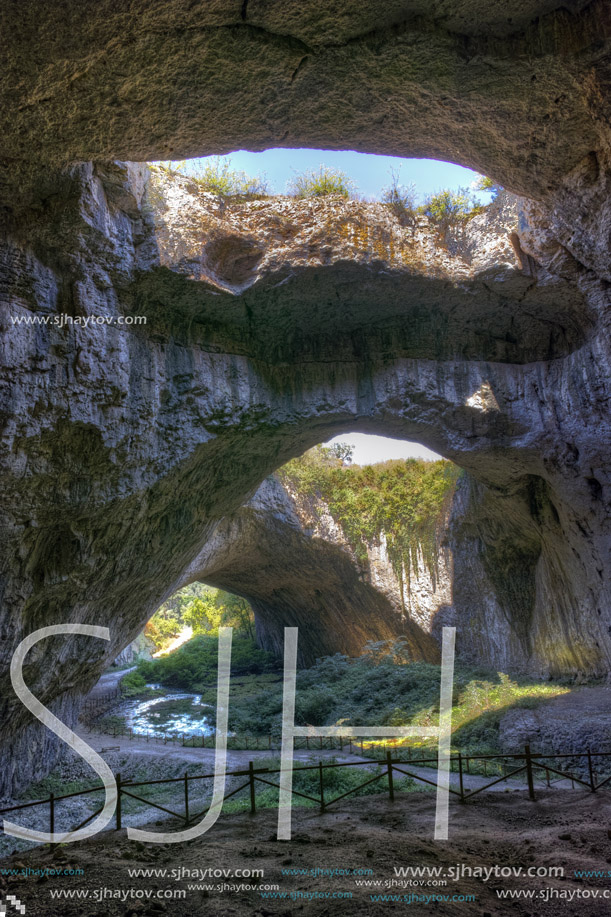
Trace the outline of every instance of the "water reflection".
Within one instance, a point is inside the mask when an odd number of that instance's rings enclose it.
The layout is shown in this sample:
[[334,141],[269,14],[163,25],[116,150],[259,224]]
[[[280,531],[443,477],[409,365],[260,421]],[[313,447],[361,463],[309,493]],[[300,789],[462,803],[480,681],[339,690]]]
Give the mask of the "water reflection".
[[210,712],[213,706],[201,702],[201,694],[183,694],[173,694],[134,703],[136,704],[125,712],[126,724],[135,734],[161,736],[173,734],[198,735],[214,735],[215,728],[210,721]]

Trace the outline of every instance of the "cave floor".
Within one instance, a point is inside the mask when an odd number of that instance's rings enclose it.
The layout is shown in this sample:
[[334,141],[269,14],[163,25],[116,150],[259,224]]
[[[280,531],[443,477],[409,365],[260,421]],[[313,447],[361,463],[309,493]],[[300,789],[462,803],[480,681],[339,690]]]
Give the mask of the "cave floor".
[[[74,848],[66,844],[53,854],[44,847],[3,860],[2,869],[82,868],[84,875],[42,878],[38,875],[0,877],[0,887],[25,903],[28,915],[135,915],[211,913],[217,915],[282,915],[297,913],[322,917],[331,913],[379,915],[408,906],[417,915],[508,915],[552,917],[577,914],[586,917],[608,913],[610,901],[601,899],[604,890],[611,894],[611,793],[605,789],[594,795],[582,790],[540,790],[532,803],[523,790],[483,795],[465,805],[450,801],[450,840],[433,841],[434,795],[425,793],[398,794],[393,803],[385,795],[343,800],[337,808],[322,815],[311,809],[294,809],[292,841],[276,842],[276,810],[261,810],[255,815],[223,815],[209,833],[187,844],[145,845],[128,841],[124,832],[106,832]],[[372,870],[366,881],[397,881],[394,867],[416,866],[451,868],[463,863],[461,879],[447,878],[447,885],[394,887],[356,885],[364,875],[281,875],[281,869]],[[495,866],[518,869],[562,867],[563,877],[489,877],[488,882],[468,870]],[[177,878],[169,871],[206,869],[264,870],[264,877],[255,882],[247,878],[194,878],[194,872]],[[475,895],[475,901],[372,900],[373,895]],[[168,870],[165,876],[131,878],[128,870],[151,867]],[[166,894],[185,889],[185,899],[137,900],[146,892]],[[496,891],[534,891],[536,898],[501,900]],[[263,897],[266,885],[277,886],[284,899]],[[574,871],[601,870],[605,877],[579,878]],[[52,898],[60,889],[75,893],[71,899]],[[350,891],[351,899],[326,896]],[[230,887],[221,891],[217,886],[224,882]]]

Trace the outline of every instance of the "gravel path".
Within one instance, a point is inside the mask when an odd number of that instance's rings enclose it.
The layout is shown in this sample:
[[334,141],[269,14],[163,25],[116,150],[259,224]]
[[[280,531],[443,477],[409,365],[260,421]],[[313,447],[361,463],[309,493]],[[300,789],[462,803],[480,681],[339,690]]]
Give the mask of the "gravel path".
[[[142,737],[114,736],[87,732],[83,729],[79,734],[104,758],[110,753],[127,754],[155,761],[156,766],[165,761],[174,764],[179,760],[189,763],[202,763],[202,773],[211,773],[214,767],[215,752],[213,748],[194,748],[148,741]],[[378,767],[377,762],[369,761],[358,755],[329,750],[299,750],[294,753],[295,761],[305,763],[314,760],[333,758],[338,762],[356,764],[368,769]],[[248,762],[279,756],[278,748],[270,750],[227,750],[227,771],[238,770],[248,767]],[[521,774],[519,778],[502,781],[489,789],[494,792],[505,792],[508,788],[524,790],[526,785],[525,776]],[[495,778],[466,774],[462,777],[465,789],[479,789]],[[435,769],[410,764],[404,766],[410,773],[429,780],[435,780]],[[570,779],[554,781],[554,787],[566,789],[571,787]],[[459,782],[458,774],[451,773],[451,788],[458,790]],[[541,786],[544,782],[536,771],[536,784]]]

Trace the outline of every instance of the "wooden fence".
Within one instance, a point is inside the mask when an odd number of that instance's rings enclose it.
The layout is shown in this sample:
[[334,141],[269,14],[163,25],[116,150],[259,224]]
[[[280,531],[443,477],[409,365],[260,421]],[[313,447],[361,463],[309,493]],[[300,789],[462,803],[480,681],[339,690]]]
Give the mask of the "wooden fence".
[[[611,759],[611,752],[597,752],[542,754],[533,753],[527,744],[523,753],[509,755],[451,756],[452,772],[458,774],[458,786],[450,787],[449,792],[465,804],[473,797],[498,784],[523,774],[529,799],[536,800],[535,777],[545,775],[546,784],[550,786],[550,773],[594,792],[610,787],[611,775],[601,778],[597,777],[594,759]],[[397,773],[429,786],[437,787],[437,782],[411,769],[416,762],[412,759],[396,758],[387,748],[383,759],[352,762],[319,763],[293,767],[293,773],[316,770],[319,776],[319,795],[314,796],[292,789],[292,795],[307,799],[317,805],[321,813],[361,789],[386,778],[387,790],[391,802],[395,797],[394,773]],[[122,801],[124,797],[133,799],[183,821],[186,827],[200,819],[206,810],[193,814],[190,807],[190,788],[194,781],[214,780],[214,774],[190,775],[186,772],[183,777],[138,781],[123,781],[120,774],[116,775],[118,798],[115,816],[115,829],[122,829]],[[363,767],[377,765],[382,768],[379,773],[338,796],[330,799],[325,795],[324,776],[326,771],[333,768]],[[224,802],[248,787],[251,813],[256,814],[256,784],[279,788],[279,784],[267,778],[280,773],[279,768],[256,767],[254,761],[250,761],[247,768],[228,772],[227,777],[247,777],[245,781],[224,796]],[[490,764],[499,759],[514,762],[510,770],[481,786],[469,789],[465,786],[466,762],[485,761]],[[0,809],[0,816],[44,805],[49,807],[49,832],[55,833],[56,805],[63,801],[104,791],[103,784],[89,789],[56,796],[52,792],[48,798]],[[175,811],[134,792],[138,788],[163,785],[181,785],[183,802],[182,811]],[[584,758],[588,775],[587,779],[560,769],[555,762]],[[72,831],[83,827],[103,810],[101,805]],[[437,755],[418,761],[422,765],[437,765]]]

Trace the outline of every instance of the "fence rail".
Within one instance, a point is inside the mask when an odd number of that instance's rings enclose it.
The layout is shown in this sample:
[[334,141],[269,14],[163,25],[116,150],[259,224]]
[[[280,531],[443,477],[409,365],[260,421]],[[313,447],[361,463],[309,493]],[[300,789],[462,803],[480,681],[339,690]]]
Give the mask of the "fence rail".
[[[597,777],[594,759],[611,759],[611,752],[558,753],[554,754],[534,753],[527,744],[523,752],[510,755],[476,755],[464,756],[460,753],[451,756],[451,770],[458,775],[458,788],[450,786],[450,792],[464,805],[474,796],[502,782],[513,780],[517,775],[524,774],[529,800],[536,800],[535,779],[537,772],[545,774],[546,785],[550,786],[550,772],[579,785],[594,793],[611,785],[611,774],[602,778]],[[392,751],[387,747],[383,758],[351,762],[318,763],[293,767],[293,773],[316,770],[319,776],[319,796],[314,796],[292,789],[291,794],[314,802],[322,812],[363,788],[386,778],[387,790],[391,802],[395,797],[394,772],[429,786],[438,787],[436,782],[409,768],[417,764],[424,765],[438,762],[438,756],[421,759],[393,757]],[[115,829],[122,829],[123,810],[122,801],[124,797],[133,799],[183,821],[186,827],[202,816],[205,810],[194,815],[190,812],[189,799],[190,785],[195,781],[214,780],[213,773],[138,781],[130,780],[124,781],[120,773],[115,776],[118,796],[115,817]],[[382,768],[379,773],[330,800],[325,794],[325,770],[348,767],[378,766]],[[251,814],[256,812],[256,784],[279,788],[279,784],[267,778],[280,773],[280,768],[255,767],[255,761],[249,761],[248,768],[227,772],[226,777],[248,777],[246,781],[224,795],[223,802],[248,788]],[[491,763],[500,760],[514,762],[513,768],[485,784],[469,790],[465,785],[468,762],[483,761]],[[104,785],[61,795],[50,794],[48,798],[19,804],[0,810],[0,815],[41,806],[49,806],[49,831],[54,834],[57,804],[63,801],[104,791]],[[181,784],[183,789],[184,811],[175,811],[132,791],[137,788],[165,785]],[[550,760],[583,758],[587,764],[588,780],[550,765]],[[82,828],[102,811],[101,806],[71,831]]]
[[[322,736],[294,737],[294,748],[298,750],[321,751],[338,751],[342,754],[368,756],[378,760],[385,757],[388,749],[406,754],[409,764],[426,767],[437,768],[438,760],[436,753],[432,757],[430,749],[401,744],[399,739],[378,740],[365,738]],[[84,727],[88,734],[106,735],[110,738],[126,737],[129,741],[143,741],[149,743],[195,748],[215,749],[216,739],[214,734],[172,733],[160,733],[159,729],[142,732],[136,732],[125,726],[109,726],[93,723]],[[465,774],[472,775],[506,777],[511,764],[512,754],[462,754],[462,767]],[[228,735],[227,746],[229,750],[280,751],[280,737],[269,735],[244,735]],[[584,757],[587,762],[588,756],[611,756],[611,752],[599,753],[585,751],[579,754],[569,753],[559,753],[552,756],[559,759]],[[558,779],[571,779],[579,783],[579,777],[559,774],[551,767],[547,767],[545,778],[547,786],[553,786],[552,773],[556,774]],[[451,757],[451,772],[459,772],[459,753]],[[593,763],[589,760],[588,767]]]
[[123,697],[121,689],[118,684],[116,687],[108,691],[103,694],[99,694],[87,697],[82,704],[81,711],[84,714],[91,714],[106,707],[118,699]]

